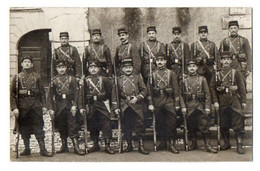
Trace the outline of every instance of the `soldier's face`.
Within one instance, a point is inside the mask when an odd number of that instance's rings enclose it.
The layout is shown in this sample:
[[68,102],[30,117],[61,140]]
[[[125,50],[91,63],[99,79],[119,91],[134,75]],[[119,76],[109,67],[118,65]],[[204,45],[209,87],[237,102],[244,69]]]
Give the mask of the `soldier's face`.
[[206,31],[203,31],[199,33],[199,37],[202,39],[203,39],[207,38],[208,34]]
[[156,58],[156,63],[157,67],[162,68],[165,66],[167,61],[165,59],[161,58],[157,59]]
[[122,72],[123,71],[125,75],[131,75],[133,71],[133,66],[123,66],[122,68]]
[[97,43],[100,42],[101,38],[101,35],[99,34],[93,34],[92,36],[92,40]]
[[237,35],[238,33],[239,28],[236,26],[231,26],[229,29],[231,35]]
[[123,43],[127,41],[128,39],[128,34],[124,33],[120,33],[119,36],[120,41]]
[[99,67],[98,67],[94,65],[90,66],[88,70],[90,74],[94,75],[98,74],[99,70]]
[[57,66],[56,69],[59,75],[62,75],[66,73],[67,69],[67,67],[63,65],[61,66]]
[[61,45],[65,45],[68,44],[69,38],[67,37],[60,37]]
[[195,74],[196,73],[198,68],[196,64],[190,64],[190,66],[189,64],[187,68],[189,73],[190,74]]
[[29,59],[24,59],[21,64],[21,65],[23,68],[24,69],[29,69],[33,67],[33,64],[31,60]]
[[156,32],[154,31],[149,31],[147,34],[149,40],[155,40],[156,38]]
[[182,33],[173,33],[173,40],[180,40],[181,34]]
[[226,68],[224,67],[229,67],[231,65],[232,59],[230,58],[221,58],[221,61],[222,67]]

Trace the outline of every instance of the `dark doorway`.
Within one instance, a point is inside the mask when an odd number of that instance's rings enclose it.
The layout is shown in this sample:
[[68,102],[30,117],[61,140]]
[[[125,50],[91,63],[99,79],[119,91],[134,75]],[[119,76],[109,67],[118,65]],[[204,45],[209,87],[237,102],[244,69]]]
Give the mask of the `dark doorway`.
[[[38,30],[32,31],[22,36],[19,42],[18,47],[18,61],[20,65],[20,60],[22,56],[27,55],[31,56],[33,58],[34,64],[34,70],[35,72],[40,74],[43,81],[45,87],[47,87],[49,82],[50,76],[50,72],[51,52],[51,43],[49,39],[49,35],[50,29],[45,29],[41,30]],[[19,65],[18,71],[21,72],[21,66]]]

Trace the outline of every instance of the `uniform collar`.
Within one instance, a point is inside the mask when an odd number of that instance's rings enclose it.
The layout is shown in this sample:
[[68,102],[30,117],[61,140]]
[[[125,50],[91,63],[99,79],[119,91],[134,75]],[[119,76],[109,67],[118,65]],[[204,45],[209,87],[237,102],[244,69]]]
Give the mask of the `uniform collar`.
[[68,43],[64,45],[61,45],[61,47],[68,47],[69,45],[69,43]]
[[239,36],[238,34],[234,35],[230,35],[231,38],[235,38]]
[[174,39],[172,42],[172,43],[177,44],[181,43],[181,40],[179,39]]
[[206,38],[200,38],[199,40],[202,42],[207,42],[209,40]]
[[28,74],[32,73],[33,71],[33,69],[31,68],[29,69],[23,69],[23,73]]
[[123,45],[129,44],[129,41],[127,40],[124,42],[122,42],[122,46]]

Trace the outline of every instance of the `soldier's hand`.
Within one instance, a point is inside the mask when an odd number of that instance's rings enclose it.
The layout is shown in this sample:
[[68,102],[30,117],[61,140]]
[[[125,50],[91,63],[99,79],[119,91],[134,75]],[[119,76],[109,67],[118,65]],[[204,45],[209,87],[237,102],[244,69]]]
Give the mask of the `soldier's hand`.
[[80,109],[80,113],[83,115],[86,110],[84,109]]
[[217,109],[219,109],[219,104],[220,103],[216,102],[214,104],[215,109],[219,110]]
[[71,108],[71,112],[74,117],[76,115],[77,107],[76,106],[72,106]]
[[205,109],[205,112],[208,116],[210,113],[210,109]]
[[45,108],[46,107],[42,108],[43,115],[45,115],[47,113],[47,109]]
[[186,115],[187,109],[188,108],[182,108],[181,111],[183,115]]
[[175,106],[176,111],[179,111],[180,110],[180,106]]
[[17,108],[13,110],[13,113],[16,119],[20,118],[19,117],[19,110]]
[[120,113],[120,109],[117,109],[114,111],[116,115],[119,115]]
[[153,105],[149,105],[148,108],[149,110],[153,112],[155,108],[154,107]]
[[53,110],[49,110],[48,112],[52,120],[53,118],[54,120],[54,111]]
[[242,109],[245,109],[246,107],[246,103],[242,103]]
[[131,104],[135,104],[136,103],[138,99],[137,100],[136,96],[131,97],[134,98],[130,100],[129,103]]

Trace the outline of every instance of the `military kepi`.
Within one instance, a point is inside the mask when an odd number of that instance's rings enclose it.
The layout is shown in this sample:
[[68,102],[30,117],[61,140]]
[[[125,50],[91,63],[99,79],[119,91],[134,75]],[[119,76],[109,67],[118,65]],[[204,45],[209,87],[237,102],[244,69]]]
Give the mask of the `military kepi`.
[[93,59],[95,60],[90,60],[88,63],[89,68],[91,66],[95,66],[99,67],[99,63],[98,60],[97,60]]
[[199,33],[206,32],[208,33],[208,27],[206,26],[199,26]]
[[24,56],[21,58],[21,62],[22,62],[26,59],[29,59],[32,63],[33,61],[33,60],[31,56]]
[[231,52],[227,51],[223,51],[221,54],[221,58],[231,58],[232,57]]
[[158,52],[156,55],[156,59],[166,59],[166,57],[165,53],[161,52]]
[[122,65],[121,63],[122,67],[125,66],[133,66],[133,62],[132,58],[126,58],[122,60]]
[[154,26],[151,26],[147,27],[147,32],[151,31],[155,31],[156,33],[156,27]]
[[63,66],[67,66],[67,62],[62,60],[56,60],[55,62],[55,66],[58,67]]
[[93,29],[92,31],[92,35],[96,34],[100,34],[101,36],[101,29]]
[[122,33],[128,33],[127,29],[125,28],[121,28],[119,29],[118,30],[118,35]]
[[60,32],[60,37],[69,37],[69,33],[67,32]]
[[186,65],[187,63],[187,66],[192,64],[196,64],[197,66],[197,61],[193,59],[189,59],[191,60],[187,60]]
[[175,33],[181,33],[182,32],[180,27],[173,27],[172,30],[173,35]]
[[236,21],[229,21],[229,27],[234,26],[235,26],[239,27],[238,21],[234,20]]

